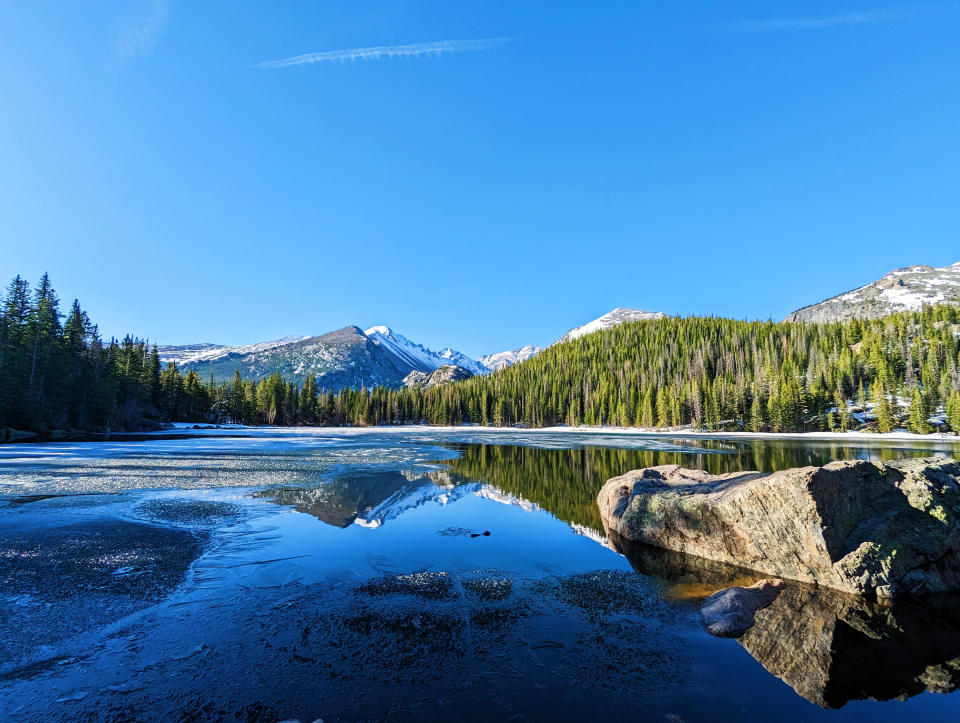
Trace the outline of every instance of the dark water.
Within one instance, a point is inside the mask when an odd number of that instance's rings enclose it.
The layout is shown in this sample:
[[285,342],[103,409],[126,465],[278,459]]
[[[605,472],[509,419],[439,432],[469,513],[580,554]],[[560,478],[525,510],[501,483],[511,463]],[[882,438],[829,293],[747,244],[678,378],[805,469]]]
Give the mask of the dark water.
[[603,718],[633,720],[784,719],[956,720],[960,708],[960,599],[947,596],[887,608],[815,588],[792,584],[740,640],[711,638],[698,624],[698,602],[716,589],[758,578],[752,573],[605,538],[596,509],[595,497],[605,479],[639,467],[675,463],[717,472],[778,469],[852,458],[886,459],[957,452],[948,443],[917,446],[845,445],[806,442],[643,438],[634,436],[426,430],[358,432],[257,432],[243,436],[46,445],[11,445],[0,449],[0,720],[451,720]]

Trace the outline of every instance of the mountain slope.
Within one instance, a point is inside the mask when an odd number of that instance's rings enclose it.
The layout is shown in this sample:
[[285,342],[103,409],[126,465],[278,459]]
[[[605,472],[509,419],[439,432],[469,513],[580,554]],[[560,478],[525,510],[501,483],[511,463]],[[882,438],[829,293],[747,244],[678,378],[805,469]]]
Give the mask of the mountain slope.
[[213,361],[232,355],[243,355],[263,352],[308,338],[304,336],[288,336],[277,340],[241,346],[229,346],[206,343],[179,346],[173,345],[157,346],[161,363],[174,362],[180,365],[203,361]]
[[467,379],[474,375],[464,368],[453,365],[446,365],[429,373],[417,370],[412,371],[403,379],[403,386],[410,388],[414,387],[428,389],[437,386]]
[[857,318],[879,318],[893,313],[918,310],[925,306],[946,303],[960,304],[960,262],[947,267],[913,266],[894,270],[874,282],[819,303],[802,308],[788,315],[784,321],[807,322],[827,322]]
[[402,362],[397,355],[371,340],[358,327],[350,326],[334,332],[266,348],[262,345],[238,348],[213,357],[205,357],[183,363],[184,370],[195,370],[204,380],[212,374],[217,381],[229,380],[237,370],[244,377],[259,379],[277,372],[287,379],[300,384],[310,374],[316,375],[318,387],[330,389],[380,385],[397,387],[413,367]]
[[625,308],[617,308],[588,323],[570,330],[555,343],[561,343],[573,340],[588,334],[629,322],[665,318],[666,315],[661,312],[654,312]]
[[489,369],[458,351],[448,348],[440,352],[435,352],[415,343],[386,326],[375,326],[365,331],[366,336],[398,359],[398,367],[408,366],[412,370],[430,372],[445,366],[454,365],[470,371],[472,375],[489,373]]

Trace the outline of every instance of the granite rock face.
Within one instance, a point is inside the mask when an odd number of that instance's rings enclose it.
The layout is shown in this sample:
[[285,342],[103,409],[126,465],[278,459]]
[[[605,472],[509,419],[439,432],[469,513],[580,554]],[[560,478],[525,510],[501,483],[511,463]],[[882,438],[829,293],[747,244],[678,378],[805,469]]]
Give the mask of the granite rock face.
[[403,380],[403,385],[408,388],[418,388],[427,389],[467,379],[474,376],[470,371],[455,365],[445,365],[429,373],[416,370],[410,372]]
[[773,576],[817,584],[850,593],[884,598],[960,590],[960,463],[946,459],[909,459],[885,464],[862,461],[833,462],[822,467],[803,467],[767,474],[751,472],[716,476],[671,465],[638,470],[607,481],[597,498],[605,528],[619,537],[756,571]]

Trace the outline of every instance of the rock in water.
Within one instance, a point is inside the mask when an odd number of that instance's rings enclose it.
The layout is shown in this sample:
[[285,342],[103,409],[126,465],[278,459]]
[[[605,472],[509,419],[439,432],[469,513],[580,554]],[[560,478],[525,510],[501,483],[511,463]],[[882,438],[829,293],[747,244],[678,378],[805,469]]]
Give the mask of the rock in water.
[[700,610],[704,626],[710,634],[720,637],[738,637],[753,627],[755,620],[755,613],[771,604],[783,588],[783,582],[779,580],[770,580],[764,579],[748,587],[734,587],[716,592],[704,601]]
[[671,465],[638,470],[607,481],[597,498],[601,516],[608,530],[627,539],[754,570],[769,575],[817,584],[850,593],[890,598],[905,594],[926,594],[960,589],[960,464],[950,459],[909,459],[885,464],[862,461],[837,461],[821,467],[796,468],[768,474],[749,472],[716,476]]

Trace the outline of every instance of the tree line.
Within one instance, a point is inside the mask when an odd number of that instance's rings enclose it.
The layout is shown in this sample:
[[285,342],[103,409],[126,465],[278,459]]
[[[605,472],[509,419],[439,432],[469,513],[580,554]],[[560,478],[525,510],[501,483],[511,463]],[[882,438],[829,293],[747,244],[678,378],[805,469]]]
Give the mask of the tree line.
[[824,324],[781,323],[713,318],[669,318],[629,323],[549,347],[530,360],[489,375],[429,389],[320,389],[314,376],[297,385],[276,374],[258,380],[242,378],[238,372],[230,382],[202,381],[193,370],[182,373],[175,363],[161,364],[156,347],[135,336],[106,342],[76,300],[65,314],[46,274],[34,288],[18,275],[8,286],[0,311],[0,427],[48,433],[53,429],[137,431],[172,421],[285,425],[478,424],[500,426],[604,425],[788,432],[868,428],[886,432],[904,424],[917,433],[932,431],[931,416],[940,413],[944,429],[960,430],[960,309],[949,304],[872,320],[854,320]]

